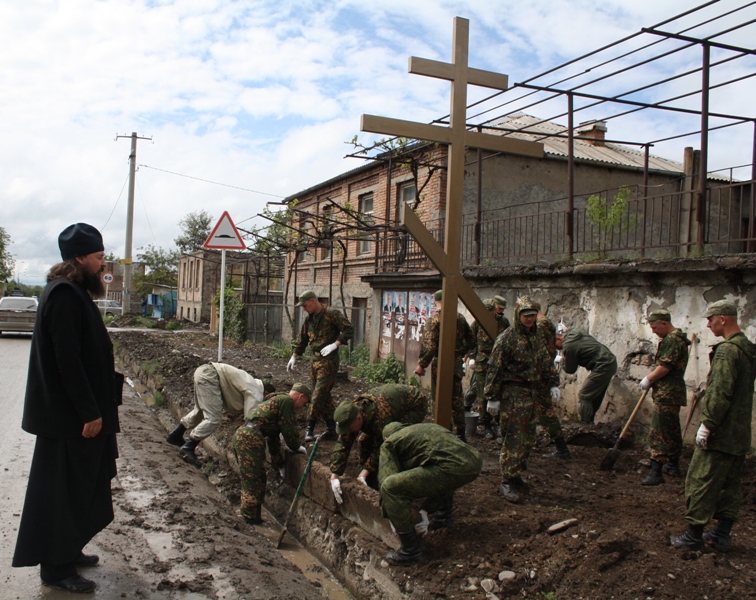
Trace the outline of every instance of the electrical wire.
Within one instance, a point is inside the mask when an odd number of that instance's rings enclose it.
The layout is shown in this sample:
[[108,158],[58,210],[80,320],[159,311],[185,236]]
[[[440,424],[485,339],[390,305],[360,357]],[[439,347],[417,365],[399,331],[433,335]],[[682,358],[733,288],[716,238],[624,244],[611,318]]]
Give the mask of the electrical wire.
[[205,179],[193,176],[175,172],[143,164],[139,164],[138,166],[170,174],[203,182],[248,192],[279,198],[285,198],[285,196],[270,193],[241,187],[223,183]]
[[158,246],[158,244],[153,230],[151,224],[146,208],[146,204],[144,201],[143,195],[140,184],[138,179],[136,179],[138,190],[139,188],[139,193],[146,219],[156,247]]
[[126,176],[121,190],[113,208],[108,218],[103,226],[102,225],[101,231],[104,231],[106,227],[113,215],[115,210],[117,207],[124,190],[129,177],[128,172]]

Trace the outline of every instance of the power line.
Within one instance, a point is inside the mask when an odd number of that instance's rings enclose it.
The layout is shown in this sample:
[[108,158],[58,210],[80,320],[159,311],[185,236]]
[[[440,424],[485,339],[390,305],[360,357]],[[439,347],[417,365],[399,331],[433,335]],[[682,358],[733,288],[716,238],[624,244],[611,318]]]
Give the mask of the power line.
[[244,191],[273,197],[280,198],[286,198],[283,196],[274,194],[250,189],[232,185],[214,181],[166,170],[142,164],[138,165],[138,166],[174,175],[204,182],[225,187],[227,187]]
[[122,195],[124,189],[128,180],[128,173],[122,187],[121,191],[109,216],[102,228],[103,232],[104,231],[111,218],[114,213],[115,209],[116,209]]

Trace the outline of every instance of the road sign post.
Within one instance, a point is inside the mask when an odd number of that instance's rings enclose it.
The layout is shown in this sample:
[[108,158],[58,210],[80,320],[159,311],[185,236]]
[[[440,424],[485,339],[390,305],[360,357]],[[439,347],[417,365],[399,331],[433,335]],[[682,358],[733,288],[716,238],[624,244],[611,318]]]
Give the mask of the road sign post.
[[224,316],[226,269],[226,250],[246,250],[246,245],[240,235],[227,211],[224,211],[220,219],[211,232],[203,246],[205,249],[221,249],[221,270],[220,293],[219,322],[218,362],[222,361],[224,326]]

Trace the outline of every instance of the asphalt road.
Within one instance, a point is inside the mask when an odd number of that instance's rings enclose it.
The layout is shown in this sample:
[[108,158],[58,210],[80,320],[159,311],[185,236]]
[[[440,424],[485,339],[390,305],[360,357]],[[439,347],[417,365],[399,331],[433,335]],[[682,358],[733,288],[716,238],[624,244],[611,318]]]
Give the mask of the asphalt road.
[[0,578],[2,589],[1,598],[38,599],[70,598],[70,594],[40,587],[38,568],[12,569],[11,564],[34,445],[35,437],[22,431],[21,424],[31,336],[23,334],[5,334],[0,337],[0,414],[4,416],[0,421],[0,531],[3,543],[0,547]]

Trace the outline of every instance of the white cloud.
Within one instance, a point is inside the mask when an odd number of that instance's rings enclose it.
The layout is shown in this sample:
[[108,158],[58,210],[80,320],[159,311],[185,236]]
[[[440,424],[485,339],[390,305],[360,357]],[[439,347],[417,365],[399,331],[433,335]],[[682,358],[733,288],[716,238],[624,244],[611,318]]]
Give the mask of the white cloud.
[[[56,234],[73,221],[87,221],[104,229],[107,247],[123,255],[129,139],[114,141],[115,133],[153,136],[154,143],[139,141],[137,163],[284,197],[364,163],[341,158],[351,150],[343,143],[359,131],[359,115],[368,113],[428,122],[449,112],[449,83],[407,74],[408,56],[450,61],[453,16],[470,18],[470,66],[508,73],[512,84],[689,8],[688,1],[554,0],[548,3],[480,0],[385,0],[373,3],[354,0],[278,1],[183,0],[179,2],[145,0],[30,0],[0,3],[0,106],[4,144],[0,148],[0,220],[14,241],[12,250],[25,277],[41,282],[46,269],[57,260]],[[135,207],[134,250],[151,242],[168,248],[178,233],[177,223],[186,213],[204,208],[218,218],[224,209],[239,221],[255,216],[272,197],[215,185],[143,167],[138,171]],[[647,139],[673,134],[692,119],[643,114],[610,122],[610,136]],[[719,166],[750,161],[752,131],[741,127],[712,136],[712,161]],[[712,102],[719,110],[752,115],[753,80],[732,87],[737,93],[713,91]],[[627,72],[619,87],[640,86],[666,71],[655,66]],[[754,69],[753,58],[718,67],[712,79],[738,77]],[[679,159],[683,145],[698,145],[695,138],[660,145],[653,151]],[[748,19],[740,13],[691,34],[707,35]],[[563,98],[527,110],[546,118],[564,111]],[[696,52],[675,55],[667,69],[699,64]],[[754,30],[733,33],[726,40],[749,47]],[[603,108],[580,112],[576,120],[598,118],[608,112]],[[688,81],[669,84],[663,93],[676,94],[690,87]],[[470,88],[470,101],[487,97],[489,91]],[[718,12],[743,4],[737,0],[724,0]],[[690,17],[672,28],[678,31],[694,20]],[[496,106],[499,98],[480,107]],[[696,107],[696,98],[684,102]]]

